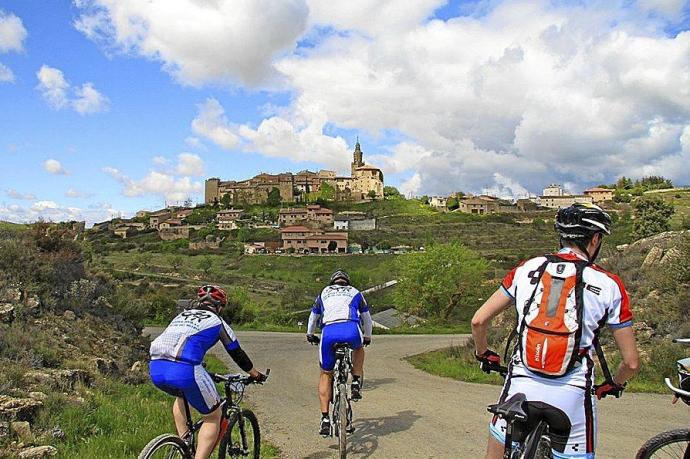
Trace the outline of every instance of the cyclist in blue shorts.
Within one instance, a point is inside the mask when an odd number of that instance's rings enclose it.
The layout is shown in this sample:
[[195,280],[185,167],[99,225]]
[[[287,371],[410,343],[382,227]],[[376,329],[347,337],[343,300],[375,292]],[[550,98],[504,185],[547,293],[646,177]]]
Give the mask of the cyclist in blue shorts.
[[251,360],[241,348],[234,332],[220,316],[223,308],[227,303],[227,296],[224,290],[215,285],[206,285],[198,289],[198,300],[191,309],[184,311],[175,317],[165,330],[152,343],[150,349],[150,375],[154,385],[165,392],[176,397],[173,407],[173,414],[178,436],[183,437],[187,429],[183,396],[195,410],[203,415],[204,422],[198,434],[198,445],[194,459],[205,459],[210,456],[219,433],[221,414],[220,406],[221,400],[214,383],[202,365],[205,353],[219,341],[239,367],[257,381],[262,381],[266,379],[265,375],[256,370]]
[[[364,346],[371,344],[372,321],[368,306],[361,292],[351,285],[349,275],[343,271],[336,271],[331,277],[328,286],[317,296],[309,318],[307,340],[314,345],[320,342],[319,352],[321,372],[319,382],[319,394],[321,414],[320,434],[326,436],[330,434],[331,426],[328,412],[331,395],[332,380],[335,361],[334,343],[349,343],[353,350],[353,378],[351,389],[352,400],[356,401],[361,399],[361,394],[364,360]],[[320,322],[322,327],[321,339],[314,334]]]

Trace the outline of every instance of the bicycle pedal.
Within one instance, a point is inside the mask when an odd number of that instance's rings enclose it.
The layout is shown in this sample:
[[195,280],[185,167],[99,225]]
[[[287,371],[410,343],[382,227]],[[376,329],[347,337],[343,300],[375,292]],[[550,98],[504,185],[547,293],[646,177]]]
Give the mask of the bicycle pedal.
[[349,434],[354,433],[356,429],[352,426],[349,426],[346,428],[346,432]]

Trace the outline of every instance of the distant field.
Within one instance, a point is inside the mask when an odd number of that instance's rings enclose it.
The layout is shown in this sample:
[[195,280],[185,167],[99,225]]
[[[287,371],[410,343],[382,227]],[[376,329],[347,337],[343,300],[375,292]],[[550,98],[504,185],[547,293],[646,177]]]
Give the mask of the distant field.
[[674,190],[651,194],[651,196],[657,196],[662,197],[665,201],[674,205],[676,211],[671,220],[671,225],[673,230],[690,229],[687,225],[690,225],[690,188],[686,188],[681,190]]

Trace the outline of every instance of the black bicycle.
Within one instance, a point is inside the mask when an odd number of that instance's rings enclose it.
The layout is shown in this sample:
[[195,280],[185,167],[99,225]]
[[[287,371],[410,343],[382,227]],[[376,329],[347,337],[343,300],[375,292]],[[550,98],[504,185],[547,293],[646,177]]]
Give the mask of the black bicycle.
[[[224,383],[225,397],[221,405],[222,413],[221,427],[217,441],[220,445],[218,452],[218,459],[233,458],[260,458],[260,430],[258,421],[255,414],[250,410],[241,408],[240,404],[243,398],[246,387],[252,384],[264,384],[248,376],[233,374],[222,375],[209,373],[213,380],[217,383]],[[172,459],[192,459],[196,451],[196,435],[204,420],[198,420],[195,424],[192,420],[189,405],[185,398],[184,403],[188,431],[182,438],[173,434],[162,434],[150,441],[139,454],[138,459],[155,459],[159,458]],[[267,378],[270,372],[270,368],[266,373]]]
[[[552,434],[549,426],[559,423],[558,413],[544,409],[547,405],[540,402],[528,402],[524,393],[517,393],[502,403],[488,405],[487,410],[491,413],[506,421],[504,452],[504,459],[552,459]],[[496,372],[505,378],[508,373],[508,368],[497,364],[482,363],[480,368],[487,373]]]
[[338,437],[339,449],[339,458],[346,458],[347,440],[347,435],[355,430],[352,429],[352,416],[351,399],[347,392],[348,382],[352,369],[352,349],[348,343],[337,343],[334,347],[335,349],[336,361],[334,369],[332,394],[333,392],[332,407],[332,431],[331,435]]
[[[686,428],[682,428],[660,433],[647,441],[641,448],[636,455],[636,459],[669,458],[673,458],[690,459],[690,429]],[[681,400],[690,406],[690,391],[684,389],[690,388],[690,357],[676,361],[679,384],[682,388],[675,387],[669,378],[665,378],[665,383],[674,394],[676,398]],[[684,339],[674,339],[672,342],[690,345],[690,338]]]

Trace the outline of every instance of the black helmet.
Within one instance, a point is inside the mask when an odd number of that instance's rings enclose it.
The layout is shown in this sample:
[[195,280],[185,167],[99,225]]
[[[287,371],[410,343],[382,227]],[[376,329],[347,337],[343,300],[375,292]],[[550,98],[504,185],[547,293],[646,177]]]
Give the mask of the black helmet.
[[330,280],[329,285],[332,285],[338,283],[338,281],[344,281],[347,285],[351,284],[349,275],[344,271],[340,270],[334,272],[331,277]]
[[607,235],[611,234],[610,228],[612,223],[610,215],[596,205],[588,203],[577,203],[565,208],[559,209],[556,215],[554,228],[559,234],[561,238],[571,240],[577,240],[586,239],[597,233],[602,233]]
[[[679,388],[685,391],[690,391],[690,358],[685,358],[677,361],[677,371],[679,379]],[[690,400],[684,397],[680,397],[686,404],[690,405]]]

